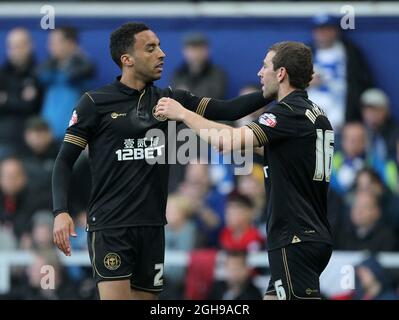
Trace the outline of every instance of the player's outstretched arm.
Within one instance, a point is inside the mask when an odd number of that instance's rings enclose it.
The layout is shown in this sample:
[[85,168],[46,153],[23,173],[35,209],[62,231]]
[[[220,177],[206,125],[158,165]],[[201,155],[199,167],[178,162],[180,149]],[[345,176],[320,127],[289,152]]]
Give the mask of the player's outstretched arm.
[[253,93],[247,94],[228,100],[210,99],[202,115],[207,119],[214,120],[234,121],[246,116],[258,110],[274,100],[269,99],[265,99],[261,91]]
[[248,115],[265,106],[271,102],[271,99],[265,99],[261,91],[244,95],[228,100],[222,100],[204,97],[198,97],[191,94],[187,91],[181,90],[176,90],[172,92],[170,97],[176,100],[186,108],[210,120],[215,120],[234,121]]
[[171,120],[182,121],[190,128],[195,131],[197,135],[223,152],[227,152],[233,150],[239,150],[248,147],[256,147],[260,145],[252,130],[245,126],[240,128],[234,128],[230,126],[208,120],[193,112],[183,107],[180,103],[173,99],[167,98],[161,98],[158,102],[155,112],[155,116],[164,116]]
[[71,236],[76,237],[76,233],[74,229],[74,223],[68,212],[67,206],[68,192],[70,185],[74,163],[79,156],[82,150],[82,148],[68,142],[64,142],[56,159],[53,171],[52,180],[53,202],[54,216],[55,214],[53,233],[54,242],[59,249],[67,256],[71,256],[71,249],[69,237]]

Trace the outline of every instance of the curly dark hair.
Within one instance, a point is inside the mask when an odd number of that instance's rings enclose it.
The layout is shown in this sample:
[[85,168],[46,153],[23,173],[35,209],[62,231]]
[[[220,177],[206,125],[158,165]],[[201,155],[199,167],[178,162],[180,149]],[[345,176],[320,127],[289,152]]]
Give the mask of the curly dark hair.
[[289,82],[291,86],[300,89],[306,89],[312,79],[313,69],[312,52],[310,48],[300,42],[287,41],[277,43],[270,47],[269,51],[275,52],[275,55],[272,60],[274,66],[274,70],[283,67],[286,69],[289,76]]
[[135,42],[135,35],[139,33],[151,29],[143,23],[134,22],[130,22],[124,24],[117,29],[112,32],[110,38],[110,42],[109,47],[112,59],[120,67],[122,67],[122,64],[119,58],[124,54],[128,52],[128,50],[132,48]]

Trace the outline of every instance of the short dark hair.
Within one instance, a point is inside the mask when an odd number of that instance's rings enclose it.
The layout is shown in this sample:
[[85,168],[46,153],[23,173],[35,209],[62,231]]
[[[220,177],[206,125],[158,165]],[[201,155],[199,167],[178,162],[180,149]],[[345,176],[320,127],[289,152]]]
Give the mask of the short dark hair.
[[135,42],[135,35],[146,30],[150,30],[148,26],[143,23],[130,22],[124,24],[117,29],[112,32],[110,38],[110,42],[109,47],[112,59],[119,67],[123,67],[120,60],[120,57],[124,54],[131,48],[132,48]]
[[354,188],[357,188],[359,183],[359,177],[363,174],[367,174],[370,178],[372,182],[377,183],[383,186],[384,185],[383,181],[378,173],[372,168],[368,167],[365,167],[358,171],[358,172],[355,179],[355,183]]
[[57,31],[61,32],[65,39],[77,43],[78,41],[78,32],[76,28],[69,26],[62,26],[55,29],[55,31]]
[[275,52],[275,55],[272,60],[275,70],[282,67],[286,68],[289,78],[290,85],[299,89],[306,89],[312,79],[313,69],[312,52],[310,48],[300,42],[288,41],[284,41],[272,45],[269,50]]
[[247,196],[236,191],[234,191],[230,193],[227,198],[227,203],[237,203],[242,206],[252,209],[254,208],[254,204],[252,200]]
[[25,124],[25,130],[38,131],[50,131],[50,128],[48,124],[43,118],[37,117],[32,117],[27,120]]

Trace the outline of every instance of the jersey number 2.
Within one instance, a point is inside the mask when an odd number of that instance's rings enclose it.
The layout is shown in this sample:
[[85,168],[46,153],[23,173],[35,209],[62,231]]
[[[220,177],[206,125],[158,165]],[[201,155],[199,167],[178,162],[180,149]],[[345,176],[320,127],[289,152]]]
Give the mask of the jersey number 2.
[[332,166],[332,161],[334,149],[333,145],[334,143],[334,134],[332,130],[327,130],[323,133],[323,129],[317,129],[316,150],[316,154],[315,171],[313,180],[319,181],[323,181],[324,177],[326,182],[330,181]]

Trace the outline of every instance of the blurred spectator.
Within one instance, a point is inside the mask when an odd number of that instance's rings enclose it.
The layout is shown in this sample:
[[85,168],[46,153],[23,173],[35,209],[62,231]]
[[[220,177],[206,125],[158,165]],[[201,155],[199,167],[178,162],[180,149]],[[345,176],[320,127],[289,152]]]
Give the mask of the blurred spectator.
[[27,120],[24,133],[25,141],[25,147],[23,161],[30,181],[35,181],[36,186],[39,186],[45,190],[44,192],[51,192],[51,178],[53,166],[59,150],[59,145],[54,140],[50,129],[46,121],[38,117],[35,117]]
[[363,121],[366,127],[369,139],[369,151],[382,160],[395,159],[396,145],[396,141],[399,136],[399,127],[392,117],[390,117],[390,104],[388,96],[380,89],[373,88],[365,91],[361,96],[362,111]]
[[[172,77],[171,84],[173,88],[190,91],[194,95],[221,99],[225,97],[226,93],[226,83],[227,79],[223,70],[211,62],[209,43],[207,38],[202,33],[192,33],[187,35],[183,40],[183,50],[184,62],[174,73]],[[185,170],[185,166],[178,163],[170,165],[170,169],[169,192],[174,192],[179,184],[183,179]],[[213,150],[206,145],[200,144],[200,138],[195,136],[195,142],[197,146],[197,155],[209,148],[211,155]],[[184,124],[179,124],[177,132],[188,127]],[[182,141],[176,141],[176,150],[183,145]],[[206,148],[203,151],[201,147]]]
[[364,191],[356,194],[354,203],[351,209],[350,222],[342,227],[337,233],[336,245],[335,249],[342,250],[369,250],[373,252],[384,251],[393,251],[397,249],[397,239],[394,232],[389,225],[384,224],[382,217],[381,209],[375,196],[373,193]]
[[384,184],[391,188],[391,190],[397,190],[397,169],[393,161],[384,161],[371,154],[367,157],[367,146],[368,144],[366,130],[364,126],[360,123],[349,123],[344,126],[342,133],[342,151],[338,151],[334,153],[332,166],[331,187],[336,193],[341,194],[348,192],[353,185],[357,174],[360,170],[366,166],[373,168],[380,176],[384,182]]
[[336,131],[340,130],[345,122],[351,121],[360,120],[360,112],[359,97],[364,90],[372,86],[371,74],[364,58],[359,49],[352,43],[348,40],[341,37],[339,26],[339,19],[329,15],[322,14],[313,17],[313,41],[312,46],[314,53],[314,62],[315,76],[308,91],[310,99],[321,106],[326,112],[333,127]]
[[32,263],[26,270],[25,279],[21,279],[19,284],[14,285],[13,288],[8,297],[10,299],[39,300],[50,300],[73,299],[78,299],[79,297],[77,288],[74,287],[73,283],[69,281],[59,260],[57,253],[53,250],[48,250],[46,251],[36,251],[34,254],[34,259]]
[[263,246],[263,239],[257,228],[253,225],[254,211],[254,206],[252,202],[248,197],[235,192],[228,196],[226,207],[226,227],[221,231],[220,238],[220,247],[225,250],[245,250],[250,252],[259,251]]
[[334,152],[333,163],[333,167],[331,179],[331,188],[337,193],[342,194],[348,191],[353,185],[357,172],[365,166],[365,157],[367,142],[367,138],[364,126],[360,123],[349,123],[344,126],[342,133],[342,151]]
[[189,91],[195,95],[221,99],[225,97],[226,91],[226,76],[223,70],[213,64],[210,59],[209,44],[208,39],[202,33],[193,33],[187,35],[183,41],[183,52],[185,63],[176,70],[171,81],[172,87]]
[[50,195],[41,193],[28,187],[27,176],[22,163],[18,158],[5,158],[0,164],[0,221],[13,228],[15,235],[19,238],[24,231],[29,231],[30,227],[30,219],[33,213],[39,209],[51,209]]
[[52,212],[50,211],[41,210],[34,213],[32,220],[32,232],[31,230],[32,238],[32,244],[34,249],[40,251],[45,251],[50,250],[54,248],[52,231],[53,227],[53,222],[54,220]]
[[226,276],[224,281],[215,282],[208,299],[213,300],[262,300],[262,295],[258,288],[252,283],[251,276],[251,270],[246,261],[246,251],[228,251],[224,265],[225,276]]
[[256,225],[260,224],[264,222],[264,215],[266,204],[266,196],[264,184],[264,175],[263,166],[258,164],[254,164],[252,173],[248,175],[243,175],[236,177],[238,178],[237,189],[239,193],[249,197],[254,205],[254,221]]
[[9,226],[4,225],[0,222],[0,251],[14,250],[17,249],[17,240],[14,235],[13,232],[12,228]]
[[29,32],[22,28],[15,28],[8,33],[6,42],[7,52],[7,56],[5,64],[0,69],[0,158],[18,153],[22,147],[23,141],[23,131],[25,119],[40,112],[41,98],[41,91],[39,87],[38,82],[34,75],[35,61],[32,50],[33,46]]
[[38,75],[41,82],[46,87],[46,91],[42,113],[43,118],[48,122],[55,138],[57,141],[62,140],[74,107],[81,95],[87,85],[87,81],[94,75],[94,66],[84,54],[78,45],[78,33],[73,27],[61,27],[51,31],[49,35],[48,46],[50,58],[38,68]]
[[392,280],[390,278],[389,274],[383,268],[375,258],[376,257],[371,256],[356,267],[356,288],[352,297],[353,300],[399,300],[399,295],[395,292]]
[[[168,223],[165,229],[165,247],[166,251],[173,250],[189,252],[195,248],[196,230],[194,223],[190,222],[190,216],[193,212],[189,203],[190,200],[182,196],[176,195],[170,195],[167,202],[166,215]],[[181,299],[184,287],[183,284],[186,268],[182,267],[173,266],[166,264],[164,269],[164,273],[168,294],[168,298]]]
[[168,224],[165,229],[165,238],[166,248],[172,250],[179,250],[188,251],[193,249],[195,245],[195,239],[196,233],[195,226],[191,223],[190,218],[192,213],[192,209],[189,203],[190,200],[180,195],[170,195],[168,198],[166,213]]
[[179,193],[190,199],[190,204],[193,211],[193,217],[198,233],[198,247],[217,247],[219,234],[224,222],[225,196],[219,193],[216,188],[211,188],[210,178],[209,177],[209,166],[204,164],[197,164],[191,163],[187,165],[185,178],[179,187]]
[[360,170],[356,178],[355,183],[355,192],[364,192],[362,191],[370,192],[376,196],[383,213],[383,219],[386,224],[399,231],[399,197],[391,192],[387,187],[385,187],[381,179],[377,173],[373,169],[365,168]]

